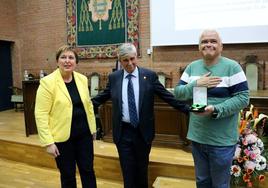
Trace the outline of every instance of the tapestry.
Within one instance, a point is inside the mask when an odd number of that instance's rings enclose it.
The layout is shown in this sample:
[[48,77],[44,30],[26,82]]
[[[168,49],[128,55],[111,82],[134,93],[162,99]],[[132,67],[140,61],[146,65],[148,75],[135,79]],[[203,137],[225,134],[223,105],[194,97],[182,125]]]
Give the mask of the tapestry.
[[119,45],[125,42],[130,42],[134,44],[139,52],[139,36],[138,32],[139,28],[138,21],[138,13],[139,15],[138,6],[139,0],[66,0],[67,26],[67,44],[76,47],[79,57],[83,59],[90,58],[113,58],[117,57],[117,49]]

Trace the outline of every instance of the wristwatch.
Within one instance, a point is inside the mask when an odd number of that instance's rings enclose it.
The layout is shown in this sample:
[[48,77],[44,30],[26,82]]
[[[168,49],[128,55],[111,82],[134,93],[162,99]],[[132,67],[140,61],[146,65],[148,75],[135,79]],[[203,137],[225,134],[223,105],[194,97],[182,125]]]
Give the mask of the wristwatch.
[[218,112],[216,108],[214,106],[214,110],[211,116],[213,118],[217,118],[218,114]]

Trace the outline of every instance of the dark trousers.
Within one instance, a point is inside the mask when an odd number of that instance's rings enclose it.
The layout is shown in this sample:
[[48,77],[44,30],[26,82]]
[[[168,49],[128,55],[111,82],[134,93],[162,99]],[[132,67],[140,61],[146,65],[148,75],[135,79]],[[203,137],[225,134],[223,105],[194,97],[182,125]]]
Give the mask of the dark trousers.
[[61,178],[61,188],[77,188],[76,181],[76,164],[77,164],[79,171],[83,188],[96,188],[96,179],[93,167],[93,160],[94,156],[93,149],[93,141],[90,132],[87,132],[73,138],[71,137],[68,141],[60,143],[56,143],[59,150],[60,154],[56,159],[57,166],[60,172]]
[[116,144],[119,155],[120,163],[122,171],[124,182],[124,188],[148,188],[148,173],[149,155],[151,148],[151,144],[147,144],[144,140],[138,128],[134,128],[129,124],[123,122],[122,133],[119,143]]

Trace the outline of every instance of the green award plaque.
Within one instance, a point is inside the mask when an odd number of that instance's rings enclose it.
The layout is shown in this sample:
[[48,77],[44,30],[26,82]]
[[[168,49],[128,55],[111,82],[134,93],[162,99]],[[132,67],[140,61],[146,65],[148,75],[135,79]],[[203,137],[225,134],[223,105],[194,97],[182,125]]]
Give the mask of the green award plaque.
[[190,109],[190,111],[195,112],[204,112],[205,108],[207,105],[207,87],[194,87],[193,90],[193,103]]

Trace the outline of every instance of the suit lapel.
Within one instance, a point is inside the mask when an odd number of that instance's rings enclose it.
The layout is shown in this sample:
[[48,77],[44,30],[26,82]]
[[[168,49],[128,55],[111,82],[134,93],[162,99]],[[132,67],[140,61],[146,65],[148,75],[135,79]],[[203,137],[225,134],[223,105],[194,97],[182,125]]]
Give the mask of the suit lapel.
[[121,73],[117,75],[120,77],[120,81],[116,83],[117,85],[118,100],[119,108],[119,112],[122,112],[122,87],[124,72],[122,69],[120,72]]
[[59,70],[57,70],[57,72],[56,77],[58,86],[60,89],[69,100],[71,103],[71,99],[69,93],[65,84],[62,78]]
[[146,79],[146,75],[145,77],[143,69],[139,68],[139,113],[141,110],[141,108],[143,100],[145,90],[146,82],[145,84]]

